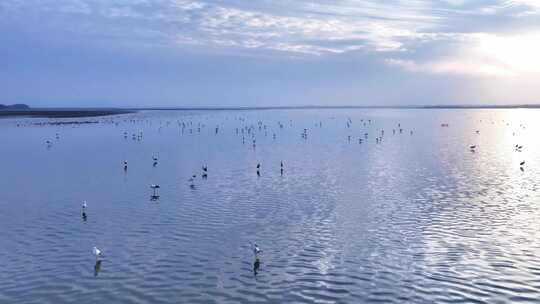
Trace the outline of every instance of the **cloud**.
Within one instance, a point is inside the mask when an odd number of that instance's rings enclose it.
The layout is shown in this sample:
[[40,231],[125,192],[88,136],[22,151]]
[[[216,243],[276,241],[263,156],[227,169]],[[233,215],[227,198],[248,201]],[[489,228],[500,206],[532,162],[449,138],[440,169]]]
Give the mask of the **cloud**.
[[540,2],[533,0],[443,0],[439,1],[417,0],[406,1],[398,0],[321,0],[317,1],[299,0],[246,1],[228,0],[217,1],[157,0],[4,0],[0,2],[0,25],[22,32],[35,39],[43,39],[115,49],[124,47],[129,50],[156,48],[163,48],[173,52],[187,51],[283,58],[312,58],[345,57],[351,60],[367,55],[388,65],[416,73],[464,75],[486,77],[513,77],[532,74],[539,68],[535,54],[540,51],[536,42],[539,37],[531,32],[538,24],[537,15],[540,11]]
[[[136,1],[74,0],[43,1],[31,0],[4,0],[0,12],[0,17],[12,16],[11,20],[19,26],[34,31],[60,32],[65,31],[76,32],[90,41],[101,39],[110,32],[115,33],[114,37],[135,42],[143,38],[137,33],[160,32],[156,37],[160,43],[180,47],[183,40],[190,45],[257,50],[276,50],[313,55],[338,54],[361,49],[376,52],[403,51],[409,49],[410,42],[423,37],[427,34],[436,35],[432,27],[442,24],[445,18],[440,11],[430,11],[431,4],[427,1],[391,1],[384,3],[377,1],[347,1],[325,2],[300,1],[294,2],[277,0],[271,5],[253,5],[239,4],[235,1],[207,2],[180,0],[140,0]],[[317,40],[326,42],[324,46],[308,43]],[[354,44],[345,45],[342,41],[354,41]],[[41,24],[29,22],[37,19]]]
[[500,66],[496,64],[484,63],[480,60],[473,59],[453,58],[449,58],[431,62],[418,63],[412,60],[390,59],[385,60],[387,64],[400,67],[412,72],[419,72],[435,74],[450,74],[472,76],[485,76],[504,77],[515,76],[515,74],[510,70],[503,66]]
[[410,60],[391,58],[386,60],[387,64],[400,67],[408,71],[439,74],[457,74],[473,76],[514,77],[538,77],[540,73],[540,59],[538,55],[540,51],[540,32],[529,32],[518,34],[506,35],[488,34],[482,33],[463,36],[463,43],[458,50],[447,56],[426,61]]

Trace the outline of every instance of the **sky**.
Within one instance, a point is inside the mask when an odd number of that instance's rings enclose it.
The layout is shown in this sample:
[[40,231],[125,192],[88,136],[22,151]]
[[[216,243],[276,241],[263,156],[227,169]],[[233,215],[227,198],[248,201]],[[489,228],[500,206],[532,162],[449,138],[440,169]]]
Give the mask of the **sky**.
[[199,1],[177,0],[0,0],[0,103],[25,103],[37,107],[117,107],[256,106],[345,105],[540,104],[540,0],[317,0],[233,0]]

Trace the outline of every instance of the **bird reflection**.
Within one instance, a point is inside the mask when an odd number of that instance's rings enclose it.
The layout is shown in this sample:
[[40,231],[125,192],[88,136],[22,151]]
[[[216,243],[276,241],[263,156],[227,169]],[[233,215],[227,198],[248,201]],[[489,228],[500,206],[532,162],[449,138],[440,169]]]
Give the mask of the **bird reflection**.
[[255,276],[257,275],[259,270],[260,270],[260,261],[259,257],[256,257],[254,262],[253,265],[253,272]]
[[101,268],[102,260],[97,260],[94,266],[94,276],[98,276],[98,275],[101,270]]

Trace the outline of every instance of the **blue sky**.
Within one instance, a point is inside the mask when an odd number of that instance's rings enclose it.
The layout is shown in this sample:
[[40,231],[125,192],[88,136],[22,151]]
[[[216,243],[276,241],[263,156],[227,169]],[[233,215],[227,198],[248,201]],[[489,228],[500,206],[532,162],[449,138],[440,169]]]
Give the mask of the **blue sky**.
[[362,1],[352,0],[288,1],[284,0],[252,1],[227,0],[213,1],[158,0],[1,0],[0,5],[0,103],[26,103],[36,106],[273,106],[298,105],[497,104],[540,103],[540,0],[444,0],[434,1],[414,0]]

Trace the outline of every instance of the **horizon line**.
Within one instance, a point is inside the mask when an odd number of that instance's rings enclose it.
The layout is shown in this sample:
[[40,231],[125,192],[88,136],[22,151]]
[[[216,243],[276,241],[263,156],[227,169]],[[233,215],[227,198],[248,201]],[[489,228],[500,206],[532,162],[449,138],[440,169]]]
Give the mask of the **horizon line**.
[[179,107],[171,106],[141,107],[134,106],[128,107],[35,107],[31,107],[27,109],[0,109],[0,111],[13,112],[48,111],[63,111],[78,110],[82,111],[105,110],[126,110],[130,111],[161,110],[182,110],[186,111],[201,110],[264,110],[297,109],[511,109],[528,108],[533,109],[540,108],[540,104],[530,104],[500,105],[493,104],[481,105],[470,104],[458,105],[447,105],[444,104],[440,105],[309,105],[287,106],[177,106]]

